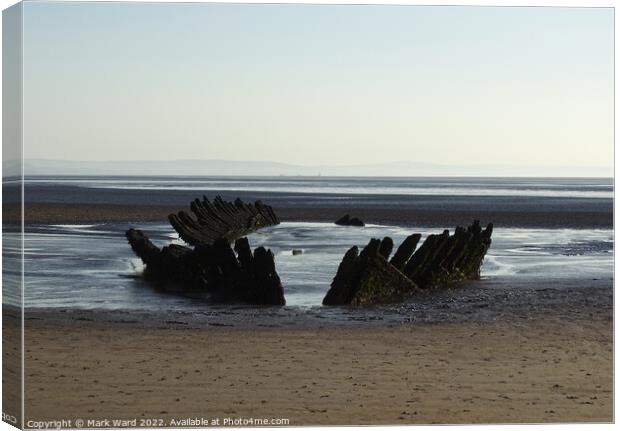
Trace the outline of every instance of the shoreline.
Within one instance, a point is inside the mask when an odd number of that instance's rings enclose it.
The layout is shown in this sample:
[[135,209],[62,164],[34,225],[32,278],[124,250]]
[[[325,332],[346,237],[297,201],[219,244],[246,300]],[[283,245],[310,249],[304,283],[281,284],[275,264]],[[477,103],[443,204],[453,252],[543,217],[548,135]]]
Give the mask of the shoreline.
[[[478,323],[505,321],[524,321],[536,319],[552,319],[573,322],[597,320],[613,322],[613,279],[599,279],[586,283],[582,280],[567,280],[560,287],[550,288],[546,285],[552,280],[515,283],[489,283],[484,281],[470,282],[455,288],[438,290],[427,295],[410,298],[402,302],[364,307],[332,306],[317,305],[313,306],[253,306],[245,304],[218,304],[197,300],[179,307],[166,309],[145,307],[141,309],[116,308],[25,307],[24,312],[24,322],[44,322],[48,325],[59,326],[102,327],[126,324],[138,328],[182,328],[189,329],[232,328],[252,330],[264,328],[297,329],[344,328],[384,328],[433,324]],[[4,315],[16,317],[20,312],[19,307],[3,304]],[[516,296],[509,292],[520,292]]]
[[[453,228],[458,225],[466,225],[479,218],[483,224],[491,222],[497,227],[536,228],[613,229],[613,211],[513,211],[462,209],[428,210],[413,208],[389,208],[345,206],[331,207],[312,206],[308,207],[283,207],[273,206],[281,221],[332,222],[347,213],[362,219],[368,224],[376,224],[408,226],[448,227]],[[188,206],[156,205],[99,204],[89,203],[32,203],[26,202],[24,225],[49,224],[118,223],[138,224],[144,222],[158,222],[167,223],[167,216]],[[3,220],[6,225],[21,224],[21,205],[14,203],[3,203]]]

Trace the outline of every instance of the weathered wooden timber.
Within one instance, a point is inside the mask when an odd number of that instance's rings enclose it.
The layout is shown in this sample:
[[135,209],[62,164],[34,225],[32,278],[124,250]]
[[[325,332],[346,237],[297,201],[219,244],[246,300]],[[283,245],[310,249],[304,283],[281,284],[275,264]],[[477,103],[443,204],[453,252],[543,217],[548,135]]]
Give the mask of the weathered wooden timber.
[[356,217],[350,217],[349,213],[345,215],[334,222],[336,225],[347,226],[354,226],[361,227],[365,226],[365,223],[360,219]]
[[381,250],[387,250],[386,240],[392,241],[387,237],[382,241],[375,239],[371,239],[367,246],[359,253],[356,245],[348,250],[338,268],[337,273],[326,296],[323,301],[323,305],[343,305],[364,306],[374,304],[401,301],[404,297],[417,289],[414,283],[387,261]]
[[[191,207],[192,215],[183,211],[169,216],[170,222],[183,240],[193,247],[171,244],[160,248],[153,244],[141,230],[129,229],[125,234],[132,249],[145,265],[144,277],[153,282],[162,290],[178,292],[192,296],[207,296],[215,302],[244,302],[260,305],[285,305],[282,284],[276,270],[273,253],[261,246],[252,251],[245,235],[263,227],[278,224],[279,221],[272,208],[258,201],[254,204],[247,204],[238,199],[233,204],[216,197],[211,203],[207,198],[193,200]],[[234,240],[234,248],[230,245]]]
[[195,199],[190,205],[191,213],[183,211],[169,215],[169,222],[184,241],[191,245],[212,244],[215,240],[222,238],[233,241],[261,228],[279,224],[279,220],[271,206],[263,204],[260,200],[253,204],[244,202],[237,198],[234,202],[224,201],[219,195],[212,201],[203,196],[203,200]]
[[489,224],[483,231],[477,219],[467,228],[457,227],[451,236],[447,230],[439,234],[429,235],[421,246],[416,250],[421,234],[414,234],[406,238],[388,262],[394,244],[388,236],[382,240],[372,239],[360,253],[355,245],[344,256],[329,290],[323,301],[323,305],[346,305],[363,306],[379,303],[400,301],[406,296],[426,291],[431,288],[446,287],[463,280],[479,279],[481,264],[491,244],[493,225]]

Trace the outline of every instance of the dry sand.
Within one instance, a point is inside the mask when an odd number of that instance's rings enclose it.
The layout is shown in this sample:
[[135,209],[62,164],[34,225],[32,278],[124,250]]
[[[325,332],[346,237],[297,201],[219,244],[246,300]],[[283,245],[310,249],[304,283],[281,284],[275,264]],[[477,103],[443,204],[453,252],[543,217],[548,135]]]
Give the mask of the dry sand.
[[5,421],[14,425],[20,426],[19,421],[21,417],[22,399],[22,343],[21,332],[22,324],[21,313],[7,311],[3,306],[2,321],[2,410],[5,415]]
[[287,329],[264,328],[258,329],[212,328],[175,329],[126,323],[51,323],[44,320],[26,321],[26,420],[162,418],[168,426],[171,418],[287,418],[291,425],[338,424],[508,423],[523,422],[612,422],[612,320],[602,319],[587,322],[537,319],[520,321],[420,324],[395,327],[358,327]]

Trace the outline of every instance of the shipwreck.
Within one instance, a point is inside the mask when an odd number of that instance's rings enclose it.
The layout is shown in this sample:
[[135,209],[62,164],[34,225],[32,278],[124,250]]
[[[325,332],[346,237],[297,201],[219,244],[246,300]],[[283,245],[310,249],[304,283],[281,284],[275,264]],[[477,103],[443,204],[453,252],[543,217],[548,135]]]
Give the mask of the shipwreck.
[[323,305],[349,305],[362,306],[382,303],[402,301],[407,296],[427,292],[432,288],[448,287],[459,281],[480,279],[480,269],[487,251],[491,244],[492,224],[487,225],[484,231],[477,220],[467,228],[457,227],[452,236],[447,229],[440,234],[429,235],[421,246],[416,250],[417,245],[421,238],[421,234],[413,234],[406,238],[390,260],[394,244],[391,238],[373,239],[360,252],[355,245],[346,252],[339,266],[330,288],[323,301]]
[[243,302],[259,305],[285,305],[285,300],[281,281],[276,271],[273,252],[263,247],[252,250],[245,235],[264,227],[280,224],[279,220],[271,207],[258,201],[253,204],[245,203],[239,199],[229,203],[218,196],[212,201],[206,198],[194,200],[190,206],[191,213],[183,211],[169,215],[169,222],[179,235],[190,247],[172,244],[159,248],[140,230],[130,228],[125,234],[132,249],[146,266],[144,273],[145,278],[155,283],[163,290],[188,294],[208,294],[215,302]]
[[[155,245],[141,230],[129,229],[125,235],[132,249],[145,265],[144,277],[163,290],[188,295],[207,296],[214,302],[242,302],[258,305],[285,305],[283,286],[275,266],[274,254],[263,246],[252,250],[246,235],[262,228],[279,224],[279,220],[272,207],[261,202],[245,203],[239,199],[229,203],[218,196],[212,201],[205,197],[191,201],[189,212],[181,211],[168,217],[171,225],[187,245],[170,244],[161,248]],[[457,227],[451,236],[447,229],[440,234],[429,234],[418,249],[422,234],[413,234],[406,238],[391,257],[394,246],[392,238],[372,239],[360,252],[357,246],[351,247],[344,255],[329,290],[323,300],[324,305],[366,306],[374,304],[403,301],[408,296],[426,293],[435,288],[450,286],[461,281],[479,279],[481,266],[491,243],[493,224],[488,224],[484,230],[476,219],[468,228]]]

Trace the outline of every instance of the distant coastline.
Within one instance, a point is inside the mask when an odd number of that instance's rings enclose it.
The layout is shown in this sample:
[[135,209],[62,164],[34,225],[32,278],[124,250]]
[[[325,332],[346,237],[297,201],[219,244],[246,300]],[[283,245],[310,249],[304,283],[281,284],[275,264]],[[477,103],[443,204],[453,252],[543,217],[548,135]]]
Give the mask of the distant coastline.
[[[209,159],[205,160],[127,160],[105,161],[79,161],[40,159],[24,159],[23,164],[24,172],[27,176],[50,175],[72,175],[171,176],[277,176],[334,177],[519,177],[535,177],[550,178],[554,177],[605,178],[613,178],[613,167],[595,166],[525,166],[497,164],[456,165],[409,161],[398,161],[382,163],[342,165],[301,165],[268,161],[238,161]],[[14,175],[19,172],[22,164],[20,160],[3,160],[3,177]]]

